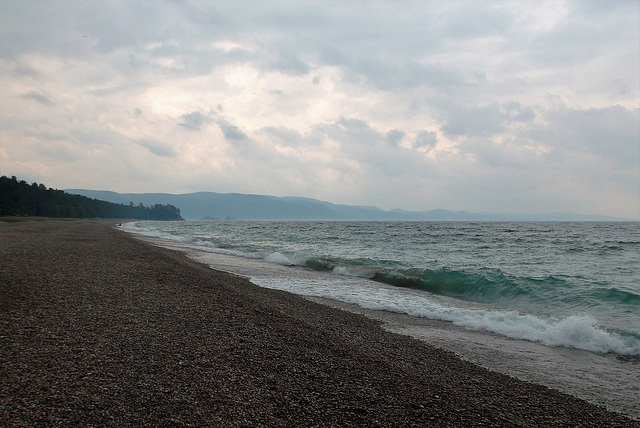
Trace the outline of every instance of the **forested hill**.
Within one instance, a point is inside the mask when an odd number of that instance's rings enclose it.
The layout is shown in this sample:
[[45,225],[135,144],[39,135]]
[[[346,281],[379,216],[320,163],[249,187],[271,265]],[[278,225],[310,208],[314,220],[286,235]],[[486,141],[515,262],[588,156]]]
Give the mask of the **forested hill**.
[[135,206],[132,202],[128,205],[109,202],[90,198],[85,196],[69,194],[61,190],[56,190],[37,183],[29,184],[23,180],[19,181],[15,176],[10,178],[3,175],[0,179],[0,217],[9,215],[78,218],[120,218],[154,220],[182,220],[180,209],[170,204],[164,205],[157,204],[146,207],[141,204]]

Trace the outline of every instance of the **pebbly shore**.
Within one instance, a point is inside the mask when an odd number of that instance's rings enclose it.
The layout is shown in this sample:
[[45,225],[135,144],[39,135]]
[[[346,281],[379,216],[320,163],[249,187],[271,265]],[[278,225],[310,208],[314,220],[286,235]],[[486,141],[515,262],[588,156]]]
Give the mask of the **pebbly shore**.
[[550,427],[640,427],[639,422],[551,389],[492,372],[414,339],[384,331],[375,320],[326,306],[283,292],[257,287],[245,279],[211,269],[188,259],[184,254],[156,247],[131,237],[107,221],[46,221],[0,224],[0,427],[107,426],[321,427],[490,426]]

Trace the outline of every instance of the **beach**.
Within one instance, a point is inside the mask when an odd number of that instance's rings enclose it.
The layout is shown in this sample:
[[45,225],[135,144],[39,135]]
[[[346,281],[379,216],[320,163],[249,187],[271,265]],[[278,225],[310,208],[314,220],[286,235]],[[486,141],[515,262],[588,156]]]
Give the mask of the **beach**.
[[217,271],[189,259],[182,253],[152,246],[118,230],[117,223],[106,221],[49,221],[0,224],[0,377],[0,426],[485,426],[636,426],[640,423],[560,392],[487,370],[417,340],[383,330],[376,320],[313,302],[286,292],[258,287],[244,278]]

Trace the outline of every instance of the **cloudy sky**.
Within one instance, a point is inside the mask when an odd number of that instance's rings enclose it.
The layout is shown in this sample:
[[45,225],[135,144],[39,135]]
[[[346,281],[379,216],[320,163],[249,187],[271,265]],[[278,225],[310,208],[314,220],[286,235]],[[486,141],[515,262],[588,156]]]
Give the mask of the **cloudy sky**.
[[231,192],[310,197],[332,202],[414,210],[443,209],[524,213],[577,212],[640,218],[640,4],[637,0],[587,1],[179,1],[77,1],[1,0],[0,5],[0,174],[54,187],[135,192],[188,193],[198,191]]

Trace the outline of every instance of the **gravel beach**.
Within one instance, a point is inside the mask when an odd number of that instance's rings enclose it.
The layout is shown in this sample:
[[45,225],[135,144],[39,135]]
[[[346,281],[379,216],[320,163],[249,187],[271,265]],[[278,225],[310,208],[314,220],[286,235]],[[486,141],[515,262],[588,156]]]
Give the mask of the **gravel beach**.
[[411,426],[487,426],[640,427],[639,422],[550,389],[486,370],[414,339],[384,331],[377,321],[309,301],[288,293],[257,287],[245,279],[213,270],[188,259],[184,254],[153,246],[129,236],[109,221],[36,221],[19,223],[0,223],[0,427],[55,426],[212,426],[219,427],[336,426],[398,427]]

